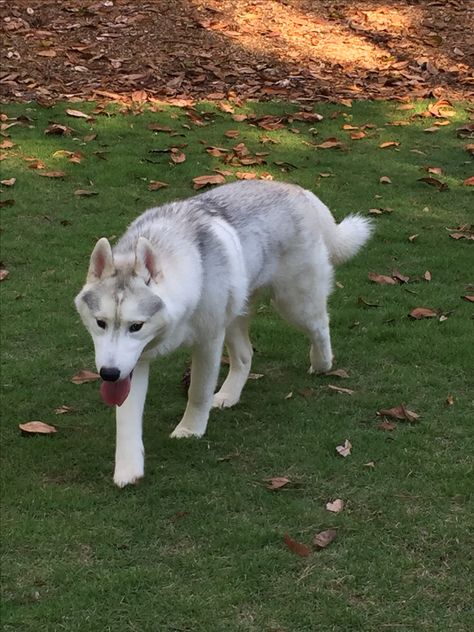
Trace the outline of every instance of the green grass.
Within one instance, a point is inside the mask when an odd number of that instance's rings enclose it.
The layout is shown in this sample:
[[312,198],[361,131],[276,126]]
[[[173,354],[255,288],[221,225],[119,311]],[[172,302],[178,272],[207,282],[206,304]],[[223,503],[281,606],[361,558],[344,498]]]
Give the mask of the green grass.
[[[459,297],[473,293],[473,242],[451,240],[446,228],[474,222],[472,191],[461,182],[473,173],[469,157],[455,131],[468,117],[461,104],[437,134],[423,132],[434,120],[411,117],[426,110],[426,103],[417,103],[414,111],[398,111],[396,103],[354,103],[353,107],[320,105],[324,120],[314,124],[295,122],[282,130],[267,132],[204,104],[196,109],[213,113],[206,126],[195,126],[183,110],[168,107],[157,113],[97,115],[93,122],[65,116],[65,107],[5,106],[8,116],[27,115],[31,122],[8,130],[15,145],[1,163],[2,179],[17,177],[14,188],[3,187],[2,199],[15,199],[15,205],[3,208],[1,258],[10,275],[2,284],[3,629],[8,631],[193,632],[468,631],[472,625],[469,571],[472,566],[472,537],[473,306]],[[189,357],[185,351],[154,363],[145,418],[146,478],[136,487],[118,490],[113,486],[114,414],[100,402],[97,383],[77,386],[69,380],[80,368],[93,368],[92,344],[74,310],[72,300],[84,280],[89,255],[97,236],[117,237],[137,214],[155,204],[192,194],[192,178],[224,165],[204,151],[206,144],[229,147],[244,141],[251,151],[270,151],[266,166],[228,168],[232,171],[270,172],[276,179],[294,181],[316,192],[341,219],[348,212],[390,207],[394,212],[375,217],[376,236],[358,257],[339,269],[330,305],[336,366],[348,370],[350,379],[308,376],[308,342],[262,303],[253,325],[254,367],[264,377],[247,384],[240,404],[232,410],[212,413],[207,435],[201,441],[171,441],[168,436],[186,405],[180,379]],[[338,538],[326,549],[301,559],[284,546],[284,533],[308,545],[318,531],[334,526]],[[402,403],[421,414],[419,424],[398,423],[393,433],[378,429],[375,411]],[[53,437],[22,438],[17,423],[35,419],[55,424],[59,432]],[[367,281],[369,270],[388,275],[395,268],[412,277],[409,285],[379,286]],[[449,189],[441,192],[419,181],[425,165],[442,167]],[[440,309],[448,320],[411,321],[406,315],[417,305]],[[28,168],[25,155],[45,161],[47,170],[65,170],[65,178],[51,180]],[[290,104],[248,104],[244,111],[279,114],[297,110]],[[171,165],[168,154],[149,151],[185,143],[186,163]],[[318,143],[334,135],[347,142],[347,151],[314,149],[303,141]],[[266,490],[263,479],[284,474],[298,485],[275,492]],[[65,123],[76,130],[69,138],[43,134],[49,122]],[[351,140],[341,126],[374,124],[363,140]],[[347,503],[341,515],[326,512],[325,503],[339,497]],[[62,149],[84,153],[81,165],[53,154]],[[334,448],[348,437],[354,446],[350,457],[340,458]],[[148,131],[150,121],[175,128],[179,136]],[[354,389],[353,397],[329,391],[329,383]],[[168,181],[170,187],[149,193],[148,180]],[[77,198],[75,189],[97,190],[97,197]],[[53,409],[66,403],[75,411],[58,417]],[[385,140],[399,140],[399,148],[379,149]],[[228,128],[241,131],[238,140],[223,136]],[[296,166],[285,173],[273,161],[283,161]],[[260,144],[262,134],[274,138],[279,144]],[[393,127],[385,124],[402,118],[410,125]],[[297,393],[306,387],[315,390],[310,398]],[[84,135],[97,132],[97,139],[84,144]],[[427,269],[433,274],[430,284],[420,278]],[[71,105],[89,113],[94,104]],[[358,304],[359,296],[379,307]],[[378,183],[385,174],[393,184]]]

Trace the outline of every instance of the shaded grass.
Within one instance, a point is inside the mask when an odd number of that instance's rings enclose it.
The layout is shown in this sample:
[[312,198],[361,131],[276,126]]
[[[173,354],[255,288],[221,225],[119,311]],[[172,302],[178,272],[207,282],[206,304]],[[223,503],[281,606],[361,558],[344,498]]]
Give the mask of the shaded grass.
[[[335,630],[470,630],[468,571],[471,561],[472,414],[472,305],[460,299],[472,279],[472,243],[450,240],[446,228],[472,222],[472,193],[461,184],[473,168],[454,129],[467,117],[460,105],[450,123],[433,135],[422,131],[433,123],[388,103],[358,103],[331,119],[338,107],[326,105],[317,108],[326,118],[314,125],[294,121],[289,129],[265,132],[204,104],[197,109],[211,113],[207,126],[195,126],[181,109],[166,108],[160,113],[98,115],[94,123],[66,117],[64,104],[48,110],[35,106],[6,106],[9,115],[27,114],[31,126],[9,129],[15,146],[2,164],[2,178],[17,177],[16,185],[1,194],[17,203],[2,210],[2,261],[11,274],[2,285],[3,600],[5,630],[93,630],[323,632]],[[229,147],[244,141],[251,151],[270,151],[266,166],[230,169],[271,173],[274,178],[296,182],[316,192],[341,219],[347,212],[390,207],[393,213],[376,217],[377,235],[358,257],[339,270],[331,305],[333,341],[337,366],[346,368],[352,377],[339,384],[356,390],[352,398],[326,389],[336,378],[307,376],[308,348],[303,336],[280,320],[263,301],[251,334],[256,350],[253,369],[266,377],[248,383],[240,405],[228,411],[212,413],[207,436],[199,441],[170,441],[167,436],[181,415],[186,400],[179,382],[189,355],[184,351],[154,363],[145,419],[146,477],[138,487],[119,491],[111,485],[114,437],[113,414],[98,401],[97,385],[74,386],[68,380],[79,369],[93,366],[92,345],[72,307],[72,298],[83,282],[90,250],[97,237],[119,235],[138,212],[167,200],[192,194],[191,179],[224,165],[204,151],[206,144]],[[302,560],[286,550],[283,533],[309,544],[317,531],[336,526],[339,536],[329,548]],[[377,429],[375,411],[403,402],[422,416],[419,425],[400,424],[392,434]],[[16,427],[19,422],[38,418],[58,426],[54,438],[21,438]],[[386,287],[369,284],[366,272],[390,273],[393,267],[415,279],[406,286]],[[440,192],[418,181],[424,165],[442,167],[449,190]],[[66,178],[52,181],[27,168],[24,155],[43,160],[49,170],[64,169]],[[412,322],[406,315],[419,304],[442,310],[449,319]],[[287,475],[299,485],[271,494],[261,481],[273,475]],[[167,155],[148,151],[185,143],[186,163],[172,166]],[[318,150],[305,144],[336,136],[346,141],[348,151]],[[376,124],[366,139],[351,142],[342,124]],[[250,104],[246,111],[279,114],[296,110],[289,104]],[[42,133],[51,120],[75,127],[71,137],[52,137]],[[52,154],[61,149],[85,153],[79,166]],[[339,516],[327,513],[325,503],[343,497],[347,509]],[[348,437],[354,446],[350,458],[338,458],[334,448]],[[150,121],[174,127],[178,137],[148,131]],[[169,188],[149,193],[148,180],[168,181]],[[75,198],[78,187],[98,191],[96,198]],[[66,403],[75,413],[56,418],[54,408]],[[378,149],[386,139],[400,141],[399,149]],[[402,117],[411,123],[400,128],[385,125]],[[273,162],[284,161],[298,167],[284,172]],[[241,131],[238,140],[223,136],[228,128]],[[277,145],[261,144],[262,134],[278,140]],[[427,268],[434,275],[431,284],[420,279]],[[392,178],[391,186],[378,183],[382,174]],[[84,144],[84,135],[97,132],[97,139]],[[379,306],[364,309],[357,297]],[[444,403],[449,393],[455,398],[453,407]],[[312,387],[311,398],[297,392]],[[75,107],[91,112],[92,103]],[[93,152],[106,152],[104,161]]]

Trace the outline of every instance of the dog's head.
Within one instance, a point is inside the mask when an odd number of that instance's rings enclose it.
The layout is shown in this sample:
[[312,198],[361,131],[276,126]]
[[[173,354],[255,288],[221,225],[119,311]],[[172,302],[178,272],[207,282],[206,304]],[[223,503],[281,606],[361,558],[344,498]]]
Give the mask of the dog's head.
[[157,257],[152,245],[146,238],[139,237],[133,256],[113,255],[110,244],[106,238],[99,239],[92,253],[85,286],[75,299],[75,305],[94,342],[96,366],[103,380],[101,391],[104,401],[110,405],[121,405],[128,396],[132,372],[144,350],[158,342],[167,328],[168,318],[166,307],[158,292],[158,285],[161,275]]

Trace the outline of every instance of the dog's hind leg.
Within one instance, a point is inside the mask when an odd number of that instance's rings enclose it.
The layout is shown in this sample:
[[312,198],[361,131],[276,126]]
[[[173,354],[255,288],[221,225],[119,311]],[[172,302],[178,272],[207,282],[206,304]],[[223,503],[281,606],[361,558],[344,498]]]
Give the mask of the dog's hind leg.
[[200,342],[193,350],[191,370],[191,379],[188,394],[188,401],[185,412],[181,421],[171,434],[171,438],[200,437],[205,433],[212,402],[213,395],[217,381],[224,339],[224,330],[216,335]]
[[126,400],[120,407],[116,407],[116,447],[114,481],[117,486],[121,487],[134,483],[144,475],[144,452],[142,438],[142,422],[144,406],[148,385],[149,363],[143,361],[138,363],[133,372],[130,392]]
[[294,276],[285,278],[283,283],[278,284],[274,289],[275,293],[274,301],[275,305],[284,318],[301,329],[307,334],[311,341],[309,373],[323,373],[331,369],[333,357],[331,345],[327,301],[332,281],[332,269],[329,263],[321,259],[315,263],[308,260],[307,265],[301,267]]
[[219,408],[231,407],[239,401],[242,390],[247,380],[250,370],[253,352],[248,332],[249,324],[249,316],[238,316],[228,327],[226,331],[226,346],[229,354],[230,368],[228,375],[219,391],[214,395],[213,406]]

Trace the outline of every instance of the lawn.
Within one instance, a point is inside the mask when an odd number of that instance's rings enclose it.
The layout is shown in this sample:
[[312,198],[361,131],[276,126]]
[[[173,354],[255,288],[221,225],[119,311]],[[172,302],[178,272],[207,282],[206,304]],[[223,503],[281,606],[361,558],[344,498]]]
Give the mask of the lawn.
[[[472,570],[473,312],[473,296],[472,188],[463,183],[473,174],[465,128],[470,114],[461,104],[440,109],[420,100],[410,110],[394,101],[315,106],[323,120],[303,120],[295,104],[251,103],[230,113],[205,103],[190,109],[165,106],[134,112],[87,103],[61,104],[49,109],[33,104],[4,106],[1,180],[17,179],[13,186],[2,185],[2,267],[10,272],[2,283],[2,567],[3,629],[7,631],[128,632],[196,632],[467,631],[473,628],[469,574]],[[186,406],[181,379],[190,357],[185,350],[154,363],[145,416],[146,477],[139,485],[119,490],[113,486],[114,414],[100,402],[97,383],[77,385],[70,380],[81,369],[94,369],[92,344],[73,307],[73,298],[83,283],[91,249],[100,235],[114,240],[140,211],[168,200],[193,194],[193,177],[224,171],[227,182],[244,172],[300,184],[318,194],[339,219],[353,210],[373,216],[376,235],[356,258],[338,269],[330,304],[335,368],[345,369],[350,377],[308,375],[308,344],[303,335],[278,318],[265,297],[258,306],[252,332],[255,350],[253,371],[264,376],[248,382],[240,403],[234,409],[212,412],[207,434],[202,440],[172,440],[167,438]],[[37,419],[57,426],[54,436],[22,437],[17,424]],[[376,412],[403,404],[420,416],[416,422],[383,418]],[[316,534],[331,527],[338,531],[335,540],[321,551],[311,544]],[[385,285],[369,281],[369,272],[392,276],[395,270],[409,280]],[[313,549],[308,557],[298,556],[284,541],[285,534]],[[416,306],[434,309],[434,317],[416,320],[407,316]],[[291,481],[280,490],[269,491],[267,479],[283,476]],[[340,497],[346,505],[341,513],[328,512],[325,504]],[[344,459],[335,449],[348,438],[352,452]],[[65,126],[69,135],[44,133],[53,124]],[[67,115],[66,107],[90,114],[91,120]],[[166,182],[169,186],[149,191],[150,181]],[[284,118],[281,128],[274,119],[257,120],[265,114]],[[62,405],[73,409],[64,415],[54,413]],[[330,385],[352,390],[352,394],[331,389]]]

